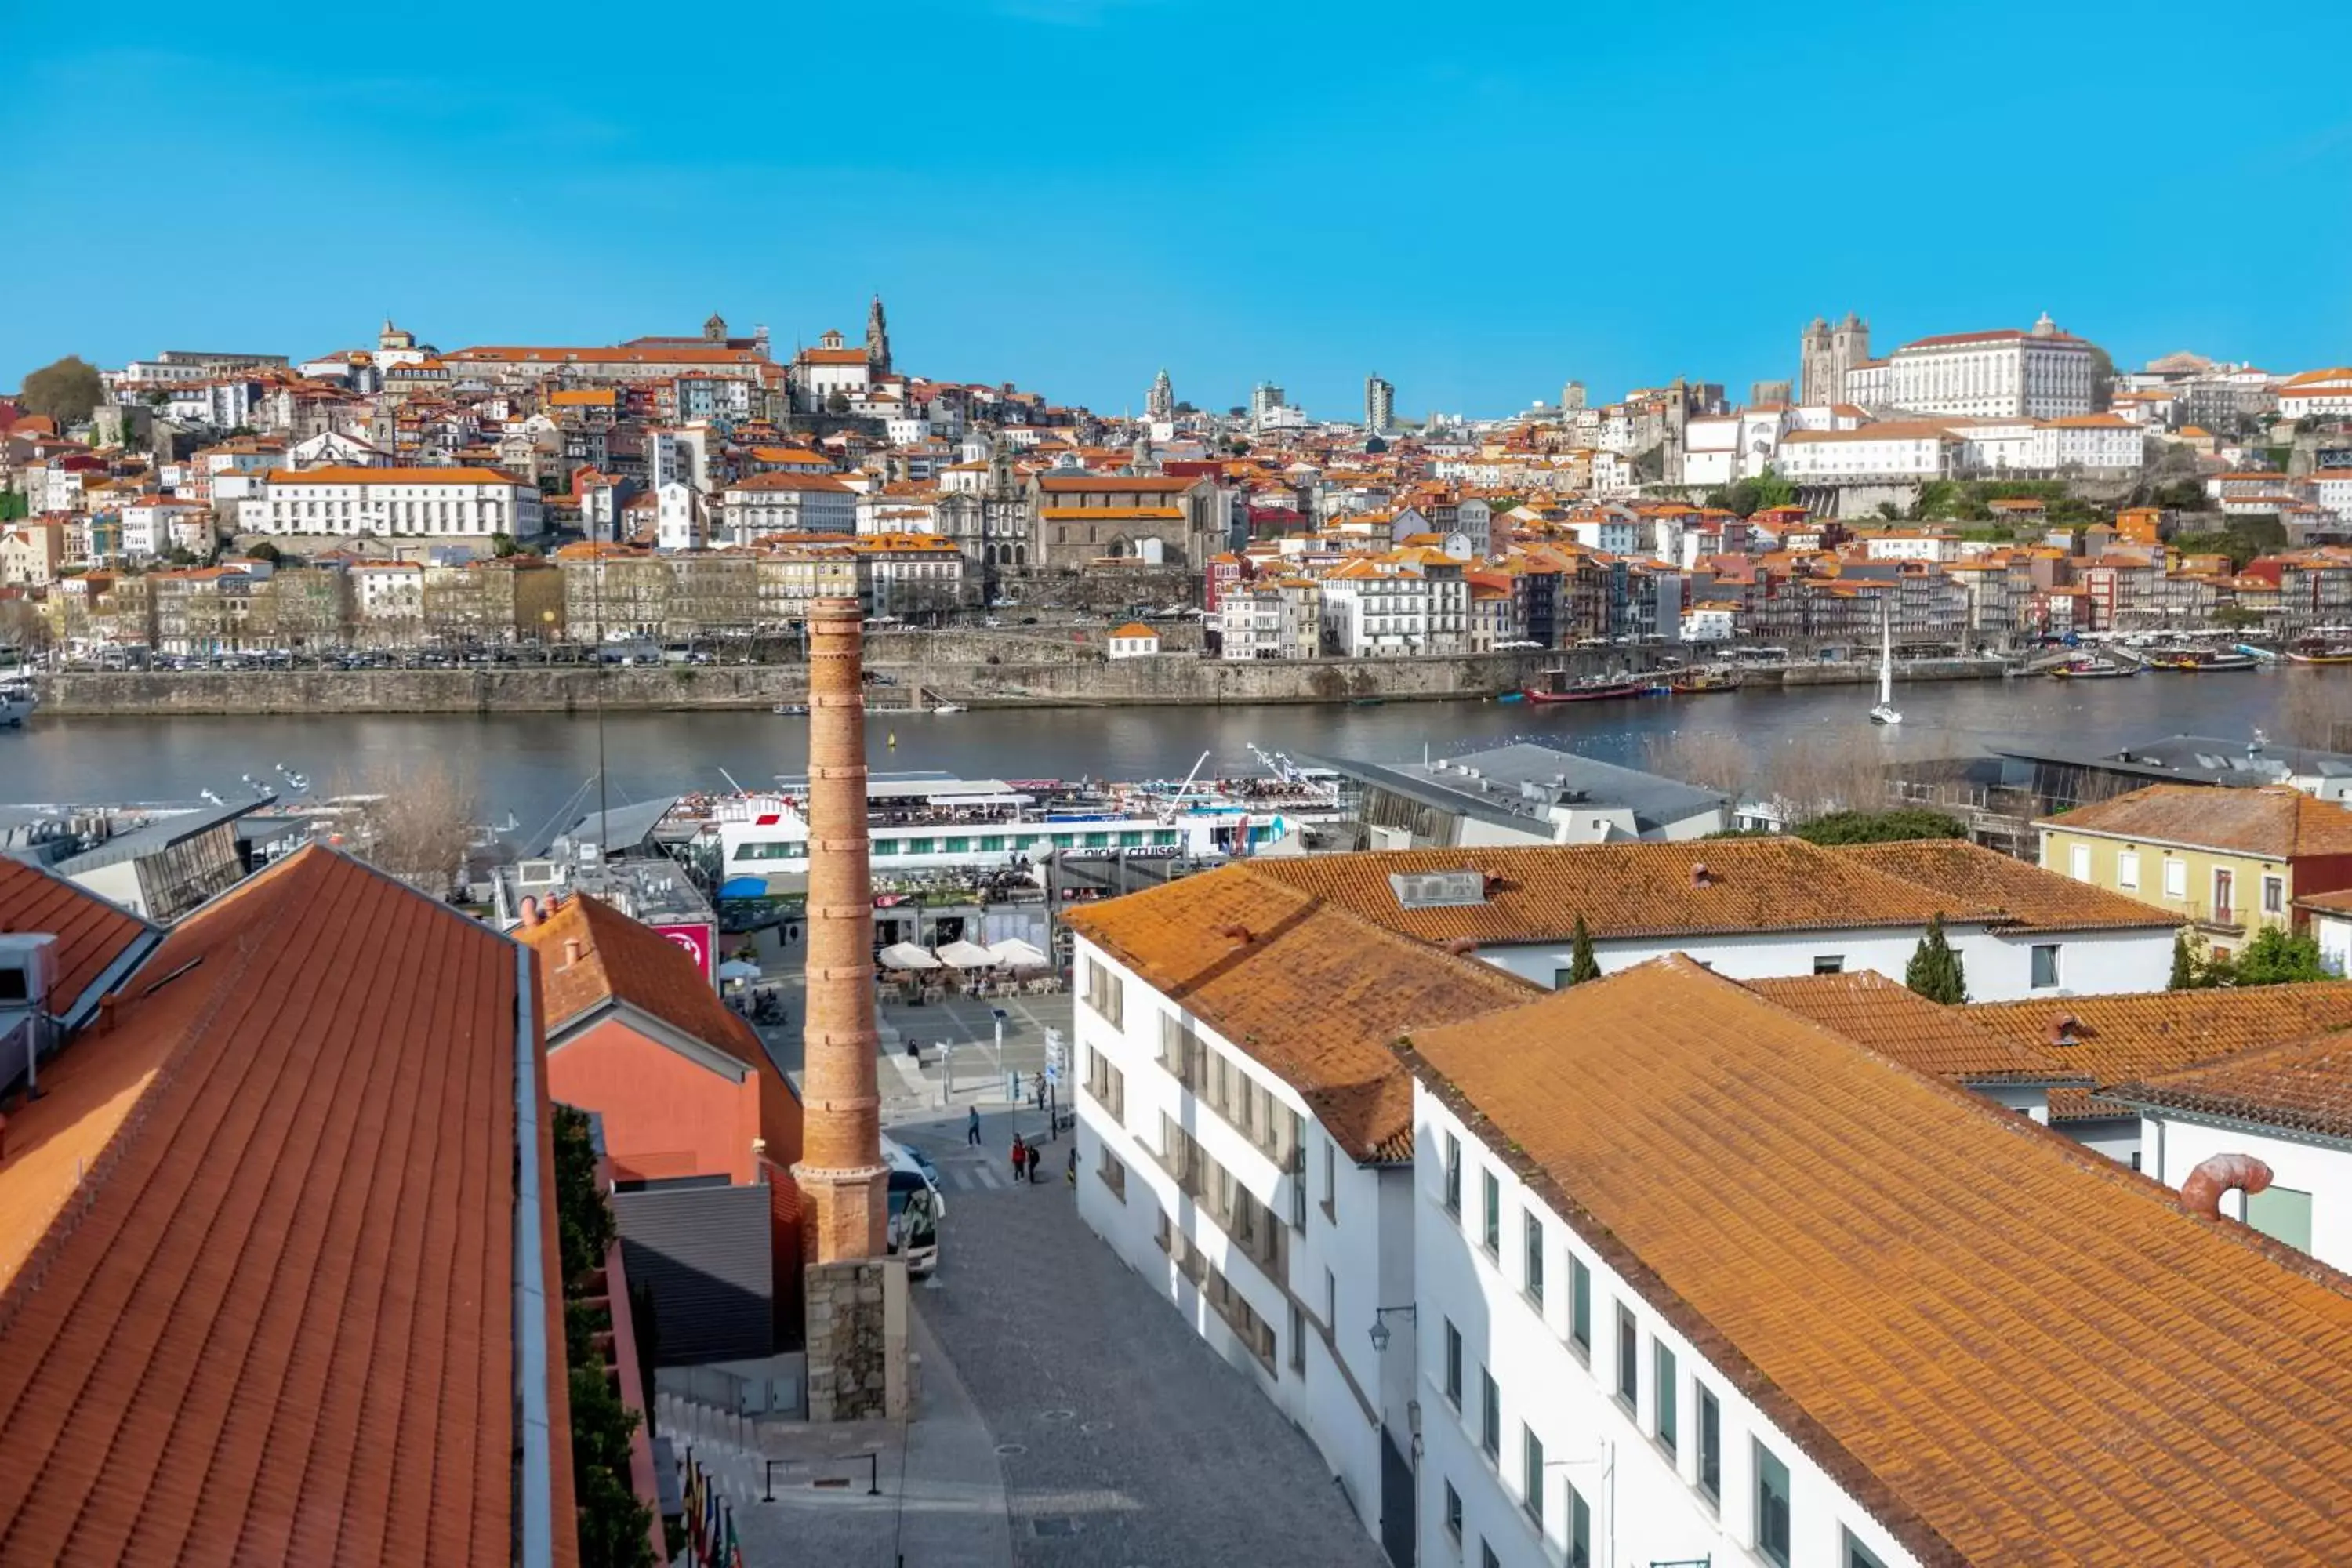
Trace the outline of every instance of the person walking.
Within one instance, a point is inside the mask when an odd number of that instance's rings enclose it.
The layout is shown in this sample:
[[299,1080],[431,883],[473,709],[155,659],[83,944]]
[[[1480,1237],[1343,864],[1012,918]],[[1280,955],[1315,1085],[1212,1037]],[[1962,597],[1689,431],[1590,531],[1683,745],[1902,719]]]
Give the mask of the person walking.
[[1046,1090],[1046,1084],[1044,1073],[1040,1073],[1035,1077],[1033,1098],[1035,1109],[1042,1112],[1044,1109]]
[[1067,1153],[1066,1172],[1066,1180],[1071,1187],[1076,1188],[1077,1176],[1077,1151],[1074,1141]]
[[968,1108],[967,1138],[968,1146],[981,1146],[982,1142],[981,1121],[976,1106]]
[[1032,1143],[1027,1148],[1027,1176],[1030,1184],[1036,1184],[1038,1168],[1042,1161],[1042,1152],[1035,1144]]
[[1016,1132],[1012,1146],[1012,1161],[1016,1183],[1024,1178],[1030,1152],[1028,1146],[1020,1135]]

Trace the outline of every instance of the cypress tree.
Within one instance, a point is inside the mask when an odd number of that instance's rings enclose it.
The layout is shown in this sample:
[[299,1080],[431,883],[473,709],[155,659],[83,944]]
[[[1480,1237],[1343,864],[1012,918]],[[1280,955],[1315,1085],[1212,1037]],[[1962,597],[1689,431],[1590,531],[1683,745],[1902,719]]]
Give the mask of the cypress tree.
[[1908,988],[1930,1000],[1948,1005],[1965,1003],[1967,995],[1963,962],[1948,942],[1939,913],[1934,916],[1906,967],[1906,983]]
[[1571,958],[1566,984],[1572,985],[1601,977],[1601,973],[1584,918],[1580,913],[1575,921]]
[[2176,933],[2168,987],[2175,991],[2197,988],[2200,983],[2198,967],[2185,931]]

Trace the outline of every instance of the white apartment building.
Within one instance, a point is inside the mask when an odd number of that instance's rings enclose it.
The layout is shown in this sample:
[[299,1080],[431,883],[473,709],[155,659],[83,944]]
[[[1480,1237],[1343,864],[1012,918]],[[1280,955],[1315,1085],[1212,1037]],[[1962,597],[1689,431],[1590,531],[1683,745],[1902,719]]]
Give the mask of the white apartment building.
[[1468,589],[1461,564],[1433,550],[1412,549],[1384,556],[1353,560],[1329,573],[1322,581],[1321,611],[1327,643],[1344,657],[1455,652],[1466,649],[1468,632]]
[[126,504],[121,510],[121,552],[127,559],[149,560],[167,553],[176,546],[201,554],[212,547],[215,532],[212,510],[200,503],[173,497],[148,494]]
[[2310,384],[2282,388],[2278,395],[2278,410],[2284,419],[2295,420],[2309,417],[2341,417],[2352,415],[2352,378],[2342,382]]
[[[1387,1041],[1416,1017],[1466,1016],[1527,1000],[1527,987],[1460,958],[1374,931],[1277,886],[1216,872],[1073,913],[1079,1216],[1309,1438],[1370,1532],[1410,1545],[1411,1489],[1383,1482],[1410,1473],[1411,1327],[1380,1310],[1411,1303],[1411,1093]],[[1376,1345],[1369,1331],[1385,1321],[1397,1331]],[[1378,968],[1380,984],[1360,983],[1367,966]]]
[[2119,415],[2103,412],[2052,420],[2038,425],[2033,435],[2034,467],[2050,473],[2074,471],[2103,477],[2121,477],[2138,473],[2145,465],[2147,437],[2142,427]]
[[2345,1396],[2304,1386],[2302,1373],[2352,1390],[2352,1363],[2309,1355],[2313,1336],[2340,1333],[2344,1298],[2271,1244],[1977,1098],[1960,1094],[1676,957],[1501,1013],[1414,1030],[1400,1049],[1413,1069],[1412,1310],[1391,1320],[1415,1342],[1416,1562],[1483,1568],[1728,1563],[1780,1568],[1891,1568],[1964,1563],[2337,1561],[2352,1551],[2352,1456],[2316,1420]]
[[272,470],[263,484],[264,496],[238,503],[238,529],[245,533],[352,535],[364,531],[388,536],[486,540],[501,531],[520,540],[537,536],[542,530],[542,503],[536,489],[496,469],[478,468],[327,468]]
[[656,508],[656,548],[667,553],[705,549],[710,544],[709,519],[702,495],[690,484],[681,479],[673,479],[653,487]]
[[397,642],[422,626],[424,566],[411,562],[354,562],[344,569],[352,590],[351,597],[354,618],[362,639],[373,642]]
[[1903,482],[1948,478],[1952,473],[1960,442],[1942,426],[1920,421],[1892,421],[1849,430],[1792,431],[1781,437],[1774,467],[1780,476],[1799,484],[1834,482]]
[[1221,658],[1232,660],[1316,658],[1321,653],[1321,585],[1311,579],[1260,579],[1232,584],[1221,593],[1218,612]]
[[[2061,331],[2045,313],[2027,331],[2004,330],[1927,337],[1898,348],[1888,360],[1887,403],[1902,411],[1988,417],[2064,418],[2091,413],[2095,397],[2093,346],[2086,341]],[[1854,395],[1850,385],[1850,400],[1867,403],[1869,398]]]
[[845,482],[830,475],[772,470],[730,482],[721,494],[722,525],[732,540],[746,543],[767,535],[783,533],[852,534],[858,530],[858,497]]

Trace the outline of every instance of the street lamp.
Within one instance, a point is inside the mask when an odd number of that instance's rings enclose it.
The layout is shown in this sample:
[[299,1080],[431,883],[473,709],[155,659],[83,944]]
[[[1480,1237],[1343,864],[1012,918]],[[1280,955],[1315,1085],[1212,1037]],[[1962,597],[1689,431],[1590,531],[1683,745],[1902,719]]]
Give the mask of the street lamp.
[[1391,1340],[1391,1331],[1383,1320],[1391,1314],[1402,1314],[1417,1322],[1417,1305],[1408,1305],[1376,1308],[1375,1320],[1370,1330],[1370,1342],[1376,1352],[1384,1352]]

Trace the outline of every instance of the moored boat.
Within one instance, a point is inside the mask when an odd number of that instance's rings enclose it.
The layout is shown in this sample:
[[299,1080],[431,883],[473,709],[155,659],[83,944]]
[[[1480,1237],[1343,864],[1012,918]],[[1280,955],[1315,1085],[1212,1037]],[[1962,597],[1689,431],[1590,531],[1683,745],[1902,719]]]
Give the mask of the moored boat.
[[2147,668],[2179,673],[2208,673],[2249,670],[2258,668],[2259,660],[2248,653],[2205,648],[2151,649],[2143,661]]
[[2080,679],[2126,678],[2137,674],[2137,668],[2095,657],[2086,656],[2072,659],[2047,671],[2051,676],[2057,679]]
[[1563,671],[1549,672],[1547,685],[1527,687],[1524,693],[1527,700],[1543,704],[1633,699],[1648,694],[1652,683],[1644,678],[1595,676],[1570,681]]

